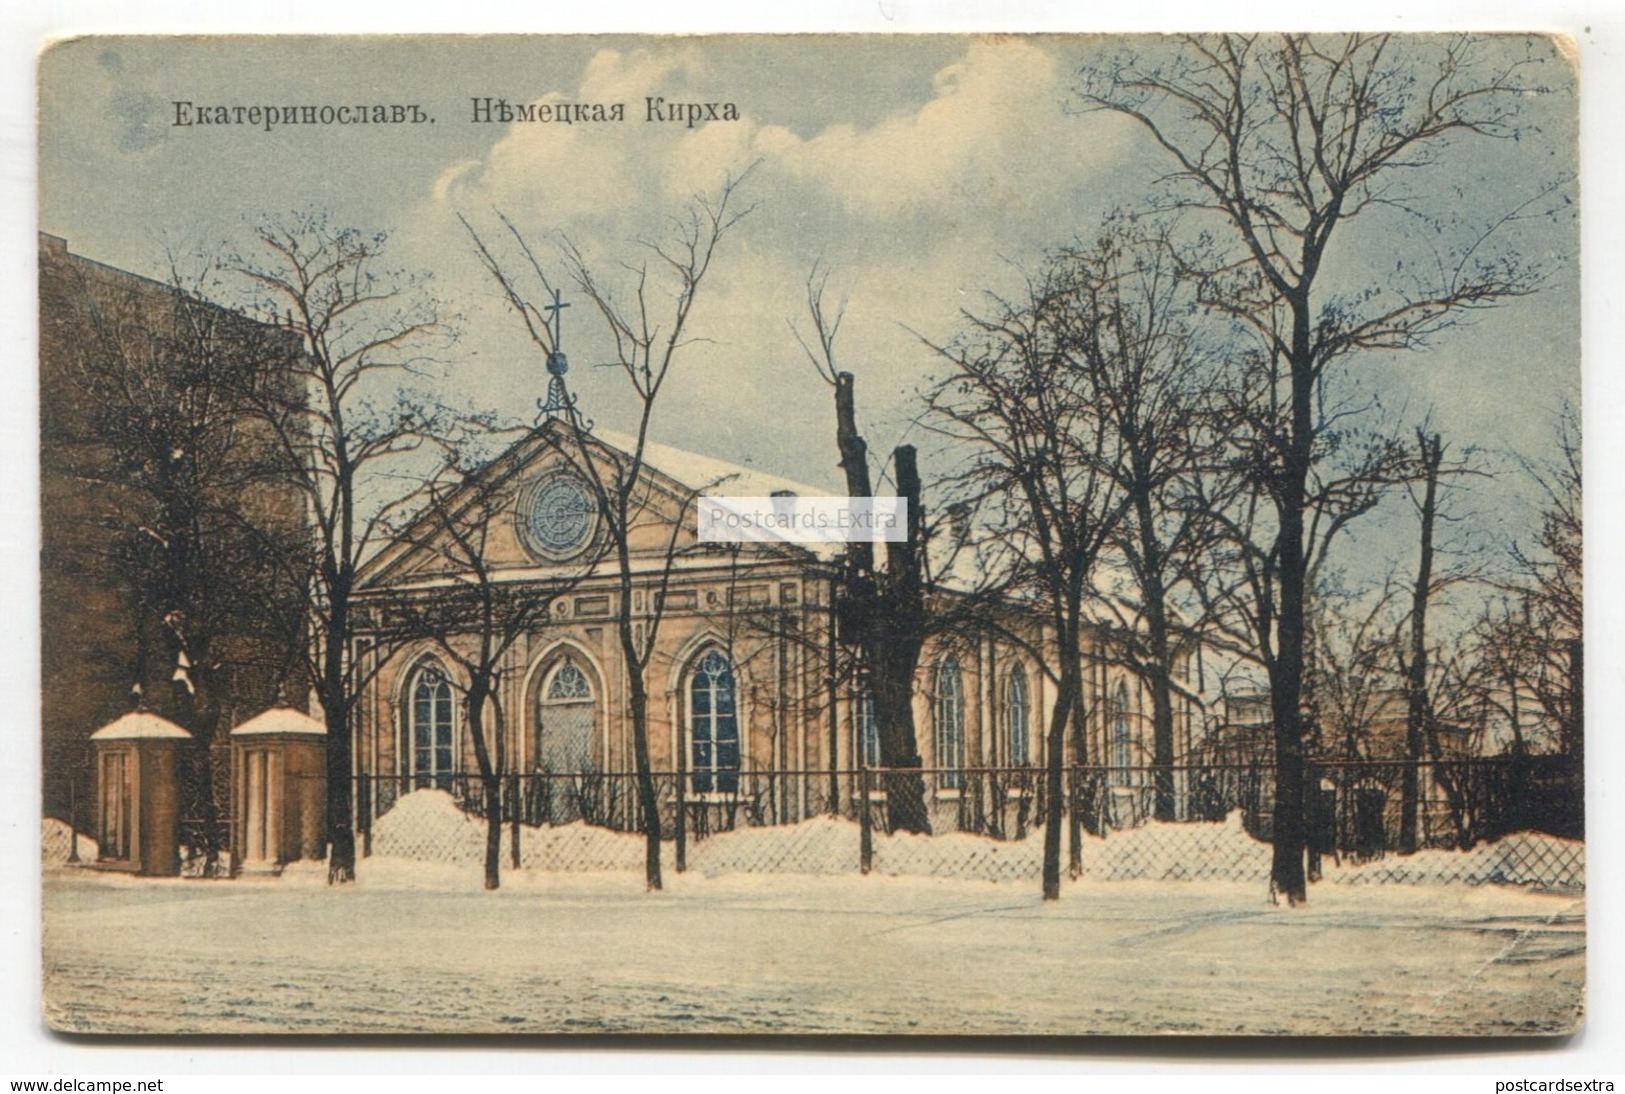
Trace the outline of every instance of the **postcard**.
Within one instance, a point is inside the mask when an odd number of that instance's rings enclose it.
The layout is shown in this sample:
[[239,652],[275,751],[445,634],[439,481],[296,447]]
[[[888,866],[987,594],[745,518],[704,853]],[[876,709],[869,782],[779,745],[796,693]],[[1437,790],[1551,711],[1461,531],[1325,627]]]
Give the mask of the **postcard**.
[[581,1033],[1107,1035],[1569,1035],[1583,1023],[1586,955],[1577,82],[1571,42],[1543,35],[874,36],[86,37],[55,42],[40,56],[39,235],[44,1015],[53,1030],[87,1034]]

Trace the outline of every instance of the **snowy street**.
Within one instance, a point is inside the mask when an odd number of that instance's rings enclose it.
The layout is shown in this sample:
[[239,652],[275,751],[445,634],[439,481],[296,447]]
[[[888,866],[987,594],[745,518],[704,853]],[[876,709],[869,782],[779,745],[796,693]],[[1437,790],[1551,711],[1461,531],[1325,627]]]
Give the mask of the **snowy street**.
[[275,880],[220,882],[149,880],[53,868],[44,875],[46,1015],[55,1029],[92,1032],[502,1032],[1131,1034],[1197,1032],[1212,1034],[1526,1034],[1567,1032],[1580,1022],[1585,971],[1583,900],[1498,886],[1316,886],[1302,909],[1270,906],[1261,884],[1091,881],[1068,885],[1059,904],[1042,905],[1035,885],[871,876],[669,875],[667,891],[647,897],[634,874],[508,873],[499,893],[480,891],[477,866],[372,861],[358,885],[331,890],[309,869]]

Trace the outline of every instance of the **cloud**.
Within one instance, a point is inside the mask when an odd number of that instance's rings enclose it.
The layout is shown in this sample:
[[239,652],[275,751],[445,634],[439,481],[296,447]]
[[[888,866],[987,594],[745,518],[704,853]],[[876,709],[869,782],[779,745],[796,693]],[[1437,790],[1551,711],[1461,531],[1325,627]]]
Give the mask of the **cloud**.
[[714,188],[725,174],[755,163],[771,185],[805,190],[809,199],[833,201],[849,216],[877,219],[934,215],[962,219],[972,212],[997,220],[1024,217],[1071,193],[1084,178],[1107,170],[1127,145],[1124,127],[1107,118],[1077,119],[1063,111],[1066,88],[1062,66],[1052,51],[1029,40],[972,40],[962,58],[936,72],[929,100],[895,111],[867,128],[836,121],[804,140],[786,126],[746,114],[740,121],[677,127],[643,122],[645,96],[661,95],[674,102],[714,99],[706,68],[692,47],[600,52],[590,59],[574,92],[552,91],[536,103],[626,103],[628,120],[617,125],[514,123],[475,168],[461,163],[445,172],[436,188],[440,202],[505,201],[545,206],[556,221],[591,215],[655,195],[678,198]]
[[1064,92],[1056,57],[1033,43],[1013,40],[974,41],[963,58],[936,74],[933,98],[915,111],[896,113],[870,129],[838,124],[802,142],[783,128],[769,128],[760,135],[759,147],[793,176],[812,180],[839,197],[847,211],[869,217],[895,216],[926,208],[1019,208],[1043,200],[1045,187],[1065,187],[1091,168],[1082,153],[1081,127],[1061,110]]
[[[821,400],[821,389],[786,324],[805,321],[804,281],[815,260],[831,270],[850,301],[841,347],[843,363],[859,371],[867,412],[889,441],[898,437],[917,406],[913,396],[933,362],[916,332],[946,342],[961,322],[961,308],[981,309],[984,288],[1008,288],[1017,270],[1099,217],[1110,174],[1129,148],[1125,128],[1108,117],[1070,117],[1063,108],[1067,68],[1052,45],[1027,39],[974,39],[909,100],[854,125],[838,101],[814,101],[800,115],[769,116],[786,101],[739,87],[742,120],[687,125],[644,122],[644,96],[663,95],[669,101],[714,101],[716,86],[735,86],[687,45],[600,51],[587,63],[575,88],[552,88],[538,104],[625,102],[630,118],[620,124],[513,123],[480,158],[454,163],[435,182],[430,220],[461,211],[485,231],[499,208],[544,252],[559,234],[580,245],[596,272],[630,293],[622,264],[650,258],[636,243],[666,237],[674,215],[696,194],[714,194],[727,175],[752,170],[739,198],[753,210],[725,244],[694,314],[691,374],[672,386],[668,422],[768,421],[783,413],[787,389]],[[825,432],[820,401],[808,422],[787,423],[772,434],[804,450]],[[590,360],[595,333],[578,312],[571,357]],[[738,444],[760,443],[764,433],[742,430]],[[653,295],[670,294],[669,286],[651,285]]]

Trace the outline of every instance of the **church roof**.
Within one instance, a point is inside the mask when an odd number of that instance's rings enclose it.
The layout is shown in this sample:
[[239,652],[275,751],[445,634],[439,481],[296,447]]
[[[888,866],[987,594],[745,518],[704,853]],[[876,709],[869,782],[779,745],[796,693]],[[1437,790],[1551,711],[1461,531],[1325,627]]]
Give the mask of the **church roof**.
[[[816,497],[834,495],[831,490],[658,442],[648,442],[645,446],[645,464],[690,488],[708,490],[714,486],[732,496],[769,496],[778,491],[788,490],[800,496]],[[612,447],[631,452],[636,447],[636,437],[615,431],[598,429],[593,431],[593,436]]]
[[[675,496],[688,492],[715,493],[727,496],[767,496],[786,490],[805,497],[831,496],[831,490],[657,442],[649,441],[644,445],[643,472],[665,493]],[[560,420],[550,420],[529,431],[504,452],[469,475],[460,491],[462,500],[453,499],[445,510],[455,515],[484,491],[519,473],[549,450],[558,429],[567,428]],[[427,508],[404,534],[366,561],[357,579],[361,587],[387,583],[435,518]],[[629,453],[637,449],[635,436],[596,427],[587,434],[588,443],[596,449]],[[840,543],[791,544],[785,543],[756,544],[771,550],[788,550],[797,556],[831,560],[846,546]],[[714,556],[678,558],[676,568],[717,565]],[[504,569],[504,579],[520,579],[527,576],[527,567]]]
[[156,739],[190,739],[191,735],[181,727],[166,719],[146,711],[135,711],[126,714],[91,735],[91,740]]
[[312,735],[326,735],[327,729],[323,723],[296,709],[288,707],[273,707],[239,725],[230,732],[232,737],[245,736],[283,734]]

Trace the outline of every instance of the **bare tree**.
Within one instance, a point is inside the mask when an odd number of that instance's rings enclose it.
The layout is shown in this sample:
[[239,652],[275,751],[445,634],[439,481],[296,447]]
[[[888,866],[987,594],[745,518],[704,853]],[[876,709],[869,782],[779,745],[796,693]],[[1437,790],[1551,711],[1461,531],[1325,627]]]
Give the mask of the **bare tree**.
[[[641,258],[624,263],[625,293],[605,282],[576,243],[563,239],[557,264],[598,314],[612,346],[611,366],[633,396],[637,422],[633,439],[625,452],[598,442],[568,389],[565,358],[558,344],[558,331],[535,302],[537,289],[555,310],[560,304],[545,266],[518,227],[505,216],[501,219],[521,260],[510,269],[465,219],[464,223],[482,261],[554,376],[548,405],[564,425],[550,434],[556,450],[573,464],[592,495],[618,579],[617,633],[626,680],[640,808],[646,839],[646,885],[651,891],[662,888],[660,854],[662,829],[649,749],[649,666],[655,654],[671,574],[694,503],[702,490],[716,484],[683,484],[674,500],[652,481],[645,456],[660,396],[692,338],[689,326],[698,297],[721,243],[752,209],[738,207],[738,190],[745,177],[729,177],[715,194],[696,196],[673,222],[667,239],[640,241]],[[650,566],[635,552],[635,531],[656,512],[654,505],[675,500],[661,557]],[[634,609],[634,590],[643,595],[644,609]]]
[[1512,545],[1513,558],[1522,579],[1516,585],[1526,605],[1524,639],[1529,655],[1525,679],[1544,716],[1559,728],[1560,750],[1567,755],[1583,758],[1584,744],[1582,477],[1580,419],[1574,406],[1565,404],[1558,420],[1558,456],[1544,466],[1525,460],[1525,469],[1542,493],[1541,528],[1535,546]]
[[1376,590],[1351,591],[1332,578],[1323,576],[1309,607],[1312,649],[1306,674],[1306,708],[1313,712],[1311,752],[1335,761],[1361,761],[1383,758],[1372,736],[1373,725],[1400,681],[1394,666],[1396,588],[1391,581]]
[[354,880],[351,708],[369,669],[352,655],[353,601],[358,568],[376,544],[387,508],[377,496],[394,461],[418,451],[439,428],[433,407],[398,388],[401,376],[418,373],[454,336],[421,279],[386,267],[387,236],[335,225],[325,214],[305,212],[258,225],[253,247],[224,261],[225,270],[245,283],[256,312],[279,321],[303,343],[282,383],[260,385],[250,392],[256,414],[284,453],[292,481],[302,498],[312,533],[300,543],[265,541],[265,551],[303,584],[299,611],[285,624],[306,634],[310,676],[327,725],[327,815],[330,882]]
[[1148,688],[1152,702],[1155,815],[1162,820],[1176,819],[1174,693],[1177,661],[1204,626],[1199,601],[1185,594],[1220,533],[1212,517],[1219,478],[1211,473],[1220,460],[1220,438],[1209,396],[1219,373],[1192,320],[1193,288],[1181,275],[1167,227],[1136,223],[1132,217],[1114,216],[1093,241],[1069,248],[1054,259],[1060,283],[1051,310],[1067,354],[1088,376],[1090,391],[1115,438],[1117,459],[1110,469],[1127,507],[1112,537],[1113,554],[1125,564],[1128,581],[1103,603],[1118,615],[1117,653]]
[[[927,606],[927,531],[915,447],[899,445],[893,452],[894,479],[909,511],[906,539],[887,543],[885,567],[879,566],[872,542],[853,542],[846,553],[846,573],[838,610],[841,641],[858,648],[873,710],[883,776],[888,831],[930,832],[912,696],[921,654],[932,627]],[[849,497],[874,497],[866,441],[856,425],[855,375],[837,367],[836,342],[845,308],[828,313],[823,301],[828,274],[814,269],[807,282],[807,302],[816,348],[791,325],[810,362],[833,391],[837,447]]]
[[507,655],[516,642],[546,625],[552,605],[573,590],[597,562],[603,545],[572,563],[570,572],[551,579],[505,579],[494,570],[487,550],[493,528],[500,527],[515,503],[510,463],[501,461],[468,468],[453,449],[441,471],[425,484],[416,516],[393,531],[393,538],[428,555],[427,570],[442,579],[431,592],[405,592],[376,607],[387,632],[399,641],[426,636],[463,672],[464,725],[473,748],[483,793],[487,835],[484,865],[484,888],[492,891],[500,886],[502,786],[509,771],[507,713],[502,701]]
[[1357,236],[1361,225],[1392,233],[1383,212],[1424,218],[1424,201],[1403,184],[1424,175],[1459,138],[1513,138],[1531,59],[1501,57],[1470,37],[1401,40],[1369,35],[1274,36],[1199,36],[1134,47],[1131,52],[1084,68],[1077,88],[1084,108],[1114,111],[1139,125],[1171,166],[1160,194],[1222,232],[1216,260],[1199,270],[1205,302],[1256,337],[1271,382],[1254,384],[1254,406],[1267,410],[1244,453],[1271,511],[1254,554],[1263,587],[1255,617],[1258,643],[1270,680],[1277,754],[1272,890],[1296,905],[1306,899],[1303,699],[1306,601],[1314,546],[1308,524],[1315,505],[1312,475],[1325,460],[1337,419],[1321,413],[1337,373],[1361,352],[1423,349],[1464,315],[1533,292],[1537,280],[1515,257],[1492,246],[1496,229],[1549,198],[1545,194],[1473,232],[1450,234],[1452,253],[1405,254],[1406,238],[1391,234],[1401,253],[1397,273],[1380,284],[1335,287],[1334,242]]
[[[1414,481],[1406,485],[1408,496],[1418,522],[1417,576],[1411,584],[1406,640],[1396,642],[1399,670],[1404,678],[1407,703],[1406,767],[1402,783],[1399,845],[1404,853],[1418,848],[1418,817],[1421,765],[1426,756],[1439,754],[1438,698],[1434,687],[1438,656],[1429,631],[1429,611],[1447,587],[1476,577],[1472,568],[1437,564],[1439,552],[1450,549],[1439,542],[1439,527],[1455,520],[1443,504],[1450,480],[1480,473],[1470,464],[1471,452],[1463,459],[1447,459],[1450,447],[1424,424],[1415,430]],[[1448,671],[1452,667],[1447,661],[1437,667]]]
[[928,395],[931,428],[964,446],[967,461],[955,476],[969,496],[980,502],[992,535],[1011,545],[1019,561],[1011,587],[1024,589],[1055,636],[1054,658],[1058,663],[1058,691],[1046,735],[1046,817],[1043,875],[1043,899],[1059,899],[1061,823],[1069,721],[1074,727],[1073,762],[1083,762],[1083,638],[1096,588],[1096,569],[1115,532],[1126,504],[1112,472],[1120,455],[1119,440],[1098,405],[1089,366],[1071,356],[1072,303],[1066,287],[1047,277],[1030,284],[1026,299],[1018,303],[996,301],[991,317],[966,316],[971,330],[952,344],[935,348],[949,367]]
[[268,702],[299,656],[299,636],[279,633],[258,609],[263,598],[296,602],[299,590],[261,557],[249,525],[293,530],[299,526],[282,483],[286,467],[252,422],[241,393],[256,384],[274,383],[298,348],[285,333],[208,302],[172,258],[169,284],[101,276],[76,265],[64,270],[75,332],[64,374],[90,433],[78,439],[45,435],[42,457],[98,487],[104,565],[119,575],[133,616],[128,627],[135,640],[131,678],[147,702],[185,727],[193,737],[181,802],[186,816],[203,820],[203,830],[192,836],[211,870],[217,860],[218,776],[213,753],[222,721],[241,706]]

